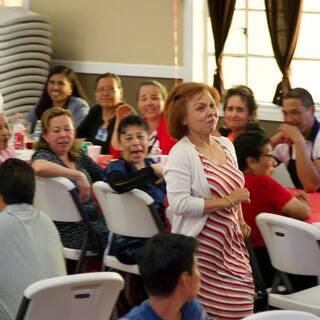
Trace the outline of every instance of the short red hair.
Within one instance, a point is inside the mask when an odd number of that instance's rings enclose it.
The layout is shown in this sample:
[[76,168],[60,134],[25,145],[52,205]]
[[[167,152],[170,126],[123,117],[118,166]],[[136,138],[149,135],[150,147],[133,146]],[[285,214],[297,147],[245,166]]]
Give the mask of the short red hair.
[[174,139],[178,140],[182,138],[188,134],[188,130],[187,126],[182,124],[183,121],[186,115],[187,108],[186,107],[188,102],[196,96],[204,92],[208,92],[212,97],[218,106],[220,101],[220,96],[218,92],[215,88],[203,83],[189,82],[185,82],[177,85],[170,91],[165,103],[165,107],[164,107],[166,119],[167,126],[169,133]]

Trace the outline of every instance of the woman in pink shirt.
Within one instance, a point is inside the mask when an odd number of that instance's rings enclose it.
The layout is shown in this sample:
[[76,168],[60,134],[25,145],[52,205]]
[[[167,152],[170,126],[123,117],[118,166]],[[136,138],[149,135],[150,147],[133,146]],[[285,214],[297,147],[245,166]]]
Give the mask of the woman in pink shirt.
[[10,137],[11,136],[8,122],[4,114],[0,112],[0,163],[9,158],[15,158],[16,156],[15,150],[10,146],[8,144]]

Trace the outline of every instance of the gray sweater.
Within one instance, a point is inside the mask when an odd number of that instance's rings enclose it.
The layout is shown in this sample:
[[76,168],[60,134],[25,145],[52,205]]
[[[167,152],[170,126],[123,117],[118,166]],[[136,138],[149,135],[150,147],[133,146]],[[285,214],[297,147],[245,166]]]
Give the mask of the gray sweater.
[[66,272],[61,241],[57,229],[49,217],[32,206],[25,204],[19,204],[17,205],[8,205],[0,214],[0,257],[1,261],[0,274],[0,319],[14,319],[22,300],[24,290],[31,284],[39,280],[64,275]]

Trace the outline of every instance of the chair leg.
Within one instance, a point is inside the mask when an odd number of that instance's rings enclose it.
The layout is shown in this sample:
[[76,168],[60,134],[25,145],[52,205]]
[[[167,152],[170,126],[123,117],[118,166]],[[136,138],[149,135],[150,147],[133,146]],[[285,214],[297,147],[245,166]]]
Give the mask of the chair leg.
[[83,271],[85,262],[86,262],[87,249],[88,239],[88,233],[86,230],[85,235],[85,237],[82,245],[80,257],[77,264],[75,271],[76,275],[78,273],[81,273]]
[[282,283],[286,289],[287,292],[285,293],[293,293],[294,291],[291,283],[289,279],[287,274],[278,270],[276,273],[273,281],[271,293],[280,293],[278,288]]

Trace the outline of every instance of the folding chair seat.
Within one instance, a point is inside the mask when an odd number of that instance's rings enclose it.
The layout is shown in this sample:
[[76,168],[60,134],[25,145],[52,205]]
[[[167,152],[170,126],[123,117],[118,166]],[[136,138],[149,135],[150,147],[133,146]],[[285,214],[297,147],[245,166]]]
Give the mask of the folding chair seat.
[[[266,245],[273,267],[282,272],[303,275],[316,276],[320,277],[320,230],[311,224],[290,218],[268,213],[261,213],[256,217],[256,221]],[[274,293],[275,283],[273,289],[269,295],[269,305],[281,309],[286,309],[304,311],[320,316],[320,285],[304,290],[284,295]]]

